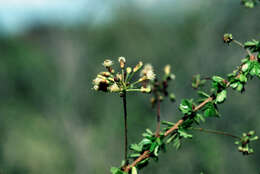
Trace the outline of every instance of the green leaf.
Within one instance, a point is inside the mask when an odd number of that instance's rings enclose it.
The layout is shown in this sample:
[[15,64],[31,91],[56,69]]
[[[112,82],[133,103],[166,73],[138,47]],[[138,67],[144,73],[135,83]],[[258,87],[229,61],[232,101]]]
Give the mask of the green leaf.
[[186,131],[182,129],[178,129],[178,133],[179,133],[181,137],[188,138],[192,138],[192,135],[187,133]]
[[217,94],[216,101],[217,103],[221,103],[224,102],[225,98],[226,100],[227,95],[227,91],[226,90],[222,90],[221,92]]
[[251,69],[250,74],[251,76],[255,76],[257,74],[257,70],[255,66]]
[[176,124],[168,121],[162,121],[161,123],[165,125],[172,126]]
[[140,154],[138,153],[133,153],[135,154],[130,154],[129,157],[132,158],[136,158],[140,156]]
[[131,174],[138,174],[137,171],[136,167],[132,167]]
[[157,158],[158,157],[159,147],[160,146],[156,146],[154,150],[154,154]]
[[240,74],[239,78],[240,82],[247,82],[247,78],[244,74]]
[[111,173],[114,174],[128,174],[125,172],[121,171],[121,169],[114,167],[113,166],[110,170]]
[[244,73],[245,72],[249,69],[250,66],[250,62],[246,62],[248,63],[243,64],[241,69]]
[[205,98],[209,98],[211,96],[206,93],[202,91],[199,91],[197,92],[199,96]]
[[149,159],[150,158],[147,158],[138,163],[138,165],[145,164],[143,163],[148,163]]
[[221,84],[222,82],[223,84],[224,79],[222,77],[218,76],[213,76],[212,79],[214,81]]
[[135,144],[131,144],[130,147],[130,149],[135,151],[140,152],[142,151],[142,145]]
[[192,105],[192,100],[183,99],[179,107],[180,111],[184,114],[191,114],[192,113],[192,109],[193,103]]
[[174,139],[173,146],[178,150],[179,149],[181,145],[179,137],[178,137]]
[[178,135],[176,133],[174,134],[167,139],[166,142],[168,145],[173,139],[174,141],[174,138]]
[[145,139],[141,139],[143,140],[138,144],[142,146],[147,145],[152,143],[151,140],[150,140],[146,138],[143,138]]
[[213,103],[207,103],[209,104],[205,105],[204,114],[205,117],[210,117],[219,116],[219,114]]
[[252,47],[256,46],[257,42],[253,41],[248,41],[244,43],[245,48]]
[[151,145],[149,150],[152,152],[153,152],[156,147],[157,146],[159,145],[155,142],[154,141]]
[[151,135],[153,135],[153,133],[150,129],[146,129],[146,132]]
[[152,138],[152,135],[151,135],[147,133],[142,133],[142,136],[146,138],[150,138],[148,139]]
[[202,114],[198,113],[197,113],[194,119],[199,123],[200,121],[205,122],[205,119]]
[[252,138],[250,138],[250,141],[254,141],[260,139],[258,138],[260,137],[256,136]]
[[244,88],[244,85],[240,83],[238,83],[238,85],[236,89],[238,90],[236,91],[242,92]]
[[231,83],[231,85],[230,86],[235,89],[236,88],[238,87],[239,83],[240,82],[234,82],[236,83]]
[[157,137],[156,140],[156,142],[159,146],[163,144],[163,143],[160,138],[161,137]]

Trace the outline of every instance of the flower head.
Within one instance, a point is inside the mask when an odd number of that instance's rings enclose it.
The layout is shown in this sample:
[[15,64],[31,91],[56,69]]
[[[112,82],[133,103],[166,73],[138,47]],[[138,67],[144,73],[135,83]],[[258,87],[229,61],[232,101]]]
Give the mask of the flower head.
[[146,79],[150,80],[154,80],[155,78],[155,74],[153,70],[153,68],[151,64],[146,64],[140,74],[141,78],[142,76],[145,77],[146,77]]

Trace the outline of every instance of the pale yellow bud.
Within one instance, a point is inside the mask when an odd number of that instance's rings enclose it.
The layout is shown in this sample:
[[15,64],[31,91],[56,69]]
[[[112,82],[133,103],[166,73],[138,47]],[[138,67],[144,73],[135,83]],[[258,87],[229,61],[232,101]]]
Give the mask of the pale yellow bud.
[[113,85],[109,87],[109,91],[112,92],[119,92],[120,90],[120,89],[116,83],[113,84]]
[[94,85],[93,89],[97,91],[98,91],[99,87],[98,85]]
[[116,74],[116,78],[118,78],[121,82],[122,78],[122,75],[120,74]]
[[141,92],[146,93],[150,93],[151,92],[151,88],[150,87],[146,87],[145,89],[145,87],[141,87],[140,91],[141,89]]
[[103,66],[107,68],[112,66],[113,65],[113,61],[109,60],[110,59],[107,59],[103,62]]
[[108,77],[112,74],[109,72],[101,72],[100,75],[102,75],[106,77]]
[[129,74],[132,72],[132,68],[131,67],[127,67],[126,71],[128,75]]
[[170,65],[166,65],[164,68],[165,75],[169,76],[171,71],[171,66]]
[[127,60],[123,57],[119,57],[118,60],[120,64],[120,67],[123,68],[124,68],[126,61]]
[[141,61],[134,67],[133,72],[137,72],[143,65],[143,61],[142,63]]

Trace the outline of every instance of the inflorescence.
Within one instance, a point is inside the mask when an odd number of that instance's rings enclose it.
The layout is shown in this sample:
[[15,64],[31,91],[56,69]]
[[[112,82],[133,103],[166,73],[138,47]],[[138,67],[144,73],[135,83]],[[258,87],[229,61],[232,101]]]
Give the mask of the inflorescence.
[[[150,82],[153,82],[156,76],[153,69],[152,65],[148,64],[147,64],[143,66],[143,62],[140,61],[135,67],[126,67],[126,59],[123,57],[119,57],[118,60],[121,71],[117,72],[115,70],[112,66],[114,65],[113,61],[108,59],[103,62],[103,66],[108,70],[104,72],[100,72],[97,76],[93,81],[93,85],[94,85],[93,89],[97,91],[110,92],[120,93],[123,92],[129,92],[133,91],[146,93],[150,93],[151,89]],[[140,78],[135,81],[133,81],[133,77],[139,70],[140,72]]]

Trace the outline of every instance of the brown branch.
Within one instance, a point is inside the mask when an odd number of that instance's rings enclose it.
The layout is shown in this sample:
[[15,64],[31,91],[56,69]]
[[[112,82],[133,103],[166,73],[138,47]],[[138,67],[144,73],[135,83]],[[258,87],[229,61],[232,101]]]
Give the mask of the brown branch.
[[167,136],[175,130],[178,129],[179,125],[181,125],[183,123],[184,119],[182,119],[178,121],[175,125],[165,132],[164,136],[166,137]]
[[149,157],[150,156],[150,152],[151,151],[147,150],[145,151],[144,151],[142,155],[137,158],[133,163],[128,165],[128,166],[125,167],[124,172],[129,172],[130,169],[135,166],[140,162]]
[[[129,172],[130,169],[138,164],[138,163],[147,158],[150,156],[150,152],[148,149],[146,152],[145,150],[141,156],[140,156],[130,164],[128,165],[124,168],[124,172]],[[173,126],[167,131],[166,131],[164,135],[165,137],[172,133],[173,131],[177,130],[180,125],[184,122],[184,119],[183,118],[181,119]],[[208,103],[212,101],[213,99],[214,98],[210,97],[206,99],[201,103],[193,109],[194,112],[199,110]]]
[[198,111],[200,109],[207,104],[207,103],[212,101],[213,99],[214,98],[210,97],[208,98],[201,103],[193,109],[194,112]]
[[[126,166],[125,165],[124,172],[129,172],[130,169],[135,166],[140,162],[149,157],[150,156],[150,152],[148,149],[146,152],[145,150],[141,156],[140,156],[130,164]],[[164,133],[164,137],[168,136],[170,134],[174,131],[177,130],[180,125],[184,122],[184,118],[182,118],[174,125],[168,130]],[[193,109],[193,112],[195,112],[199,110],[203,107],[208,103],[212,101],[213,101],[213,97],[210,97],[206,99],[201,103]],[[249,51],[251,50],[246,49],[247,53],[249,54],[251,62],[256,60],[256,57]],[[239,138],[239,137],[231,135],[232,134],[228,135],[227,133],[224,133],[225,134],[229,136],[231,136],[235,138]],[[211,131],[211,133],[222,134],[224,134],[215,131]],[[231,82],[227,81],[226,86],[229,87],[230,83]],[[157,108],[157,119],[158,117],[158,111],[160,111],[161,110]],[[243,64],[239,66],[239,70],[241,69]],[[205,129],[200,129],[200,131],[205,131]],[[239,76],[241,72],[238,72],[240,73],[236,76]],[[236,43],[238,44],[243,46],[242,44]],[[158,131],[158,127],[157,125],[157,129]],[[156,130],[156,134],[157,136],[157,132]],[[159,107],[158,105],[157,107]]]

